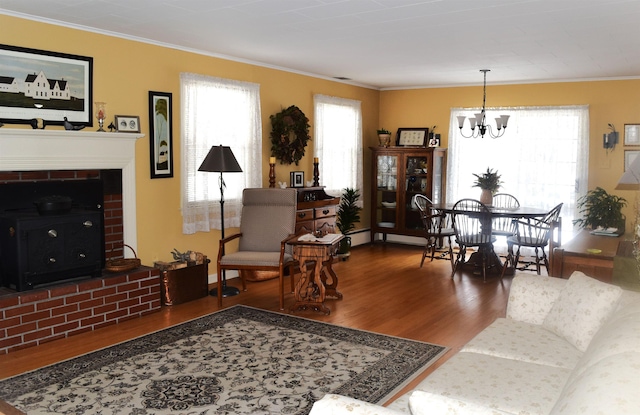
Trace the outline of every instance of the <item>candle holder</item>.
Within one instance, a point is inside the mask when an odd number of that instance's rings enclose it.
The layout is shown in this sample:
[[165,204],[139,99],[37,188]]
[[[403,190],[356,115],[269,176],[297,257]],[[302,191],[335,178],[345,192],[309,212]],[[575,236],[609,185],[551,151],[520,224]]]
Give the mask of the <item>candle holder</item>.
[[275,177],[276,179],[275,170],[275,162],[273,163],[270,162],[269,164],[270,168],[269,173],[269,188],[275,188],[275,184],[276,182]]
[[97,131],[100,132],[105,132],[104,128],[103,128],[107,113],[106,112],[106,103],[104,102],[95,102],[96,119],[97,117],[99,127]]
[[317,159],[315,159],[313,165],[314,166],[313,171],[313,185],[314,187],[318,187],[319,185],[319,163]]

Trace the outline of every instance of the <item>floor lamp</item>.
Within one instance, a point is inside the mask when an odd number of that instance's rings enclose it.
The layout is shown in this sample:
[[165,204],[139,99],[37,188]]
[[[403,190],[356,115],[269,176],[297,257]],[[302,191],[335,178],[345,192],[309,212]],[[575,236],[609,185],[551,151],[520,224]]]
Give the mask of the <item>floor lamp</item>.
[[[221,239],[225,239],[224,210],[224,189],[226,186],[223,179],[223,172],[243,172],[235,157],[230,147],[220,145],[218,146],[213,146],[198,169],[198,171],[215,172],[219,172],[220,200],[221,228]],[[234,296],[239,294],[239,288],[226,286],[226,272],[222,269],[222,286],[211,290],[209,294],[213,296],[217,296],[217,288],[222,289],[222,297]]]

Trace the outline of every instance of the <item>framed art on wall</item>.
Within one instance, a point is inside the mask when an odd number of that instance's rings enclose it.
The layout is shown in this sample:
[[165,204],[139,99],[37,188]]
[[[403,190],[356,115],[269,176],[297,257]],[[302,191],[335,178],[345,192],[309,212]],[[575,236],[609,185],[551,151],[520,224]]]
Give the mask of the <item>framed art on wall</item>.
[[428,134],[428,128],[399,128],[397,132],[396,144],[397,146],[414,147],[425,147]]
[[121,132],[131,132],[140,133],[140,121],[138,116],[115,115],[115,121],[114,123],[116,127],[116,131]]
[[30,124],[36,119],[44,125],[63,125],[65,118],[76,125],[93,126],[93,98],[92,93],[93,71],[93,58],[88,57],[0,44],[0,74],[3,80],[0,98],[0,123]]
[[640,124],[624,124],[624,145],[629,146],[640,146]]
[[173,145],[172,134],[172,93],[149,91],[149,111],[150,133],[150,158],[151,178],[166,178],[173,177],[173,158],[172,149]]
[[624,171],[627,171],[629,167],[633,162],[638,155],[640,155],[640,150],[625,150],[624,153]]

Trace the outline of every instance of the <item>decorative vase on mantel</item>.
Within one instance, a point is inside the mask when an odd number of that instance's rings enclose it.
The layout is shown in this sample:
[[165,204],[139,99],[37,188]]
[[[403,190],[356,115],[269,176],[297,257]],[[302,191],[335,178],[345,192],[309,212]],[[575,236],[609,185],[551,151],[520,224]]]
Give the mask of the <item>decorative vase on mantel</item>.
[[493,193],[491,190],[487,189],[482,189],[482,191],[480,197],[480,202],[488,206],[491,206],[493,201]]

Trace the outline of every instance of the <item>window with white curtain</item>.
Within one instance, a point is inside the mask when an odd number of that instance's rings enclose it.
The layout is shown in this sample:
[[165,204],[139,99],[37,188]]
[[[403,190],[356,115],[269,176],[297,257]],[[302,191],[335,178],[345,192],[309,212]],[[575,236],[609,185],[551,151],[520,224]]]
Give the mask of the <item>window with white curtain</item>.
[[[468,116],[475,110],[454,108],[451,112],[449,137],[447,189],[447,202],[452,203],[466,197],[479,199],[481,190],[473,185],[474,173],[479,174],[490,168],[498,171],[503,182],[499,192],[512,194],[519,200],[521,205],[549,210],[560,203],[564,203],[562,213],[563,240],[570,238],[573,228],[572,221],[577,215],[577,199],[587,191],[589,135],[589,106],[554,107],[492,108],[487,111],[510,115],[508,128],[502,137],[494,139],[487,134],[484,138],[464,138],[460,133],[457,120],[458,115]],[[469,134],[469,127],[465,124],[464,133]]]
[[244,188],[261,187],[262,145],[262,135],[259,84],[250,83],[183,72],[180,77],[181,81],[181,119],[182,123],[181,152],[181,170],[183,233],[187,234],[221,228],[220,211],[220,173],[197,171],[212,146],[222,145],[230,147],[243,171],[239,173],[224,173],[224,203],[225,227],[238,227],[240,223],[240,216],[242,204],[242,192]]
[[320,185],[324,186],[327,193],[336,196],[340,196],[346,187],[358,189],[362,195],[363,180],[362,163],[363,150],[362,145],[362,126],[361,103],[360,101],[315,94],[314,99],[315,119],[314,156],[319,158]]

